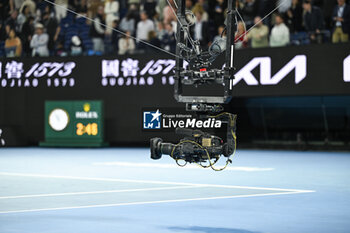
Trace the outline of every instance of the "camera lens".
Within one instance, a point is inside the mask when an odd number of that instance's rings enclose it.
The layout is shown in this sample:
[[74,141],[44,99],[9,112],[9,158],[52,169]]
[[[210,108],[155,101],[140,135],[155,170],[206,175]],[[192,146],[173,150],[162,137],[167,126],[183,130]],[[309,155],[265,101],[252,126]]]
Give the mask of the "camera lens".
[[151,158],[156,160],[161,158],[162,155],[161,150],[161,145],[163,141],[161,138],[152,138],[150,141],[150,146]]
[[162,154],[171,155],[172,152],[175,146],[174,144],[168,143],[161,143],[161,152]]

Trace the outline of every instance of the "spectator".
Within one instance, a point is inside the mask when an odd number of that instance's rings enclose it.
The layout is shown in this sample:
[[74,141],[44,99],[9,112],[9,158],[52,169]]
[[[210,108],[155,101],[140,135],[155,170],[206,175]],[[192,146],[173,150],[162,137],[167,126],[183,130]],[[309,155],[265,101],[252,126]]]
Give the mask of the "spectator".
[[[140,17],[141,17],[141,21],[137,24],[136,38],[140,40],[143,40],[148,41],[148,33],[155,30],[154,24],[148,17],[146,13],[147,12],[141,12]],[[138,47],[142,49],[146,48],[145,47],[145,45],[140,43],[138,43]]]
[[[155,31],[150,31],[148,34],[148,39],[149,43],[156,47],[160,48],[161,46],[161,41],[159,40]],[[154,49],[156,48],[149,46],[147,46],[147,50],[151,52],[154,51],[152,52],[156,51]]]
[[216,0],[213,6],[210,14],[211,14],[211,18],[212,18],[216,27],[218,27],[223,24],[225,19],[224,12],[226,8],[227,3],[223,0]]
[[[259,2],[258,7],[257,5],[258,10],[257,14],[258,16],[263,17],[267,15],[271,12],[273,12],[276,7],[276,0],[260,0],[256,2]],[[263,20],[265,25],[270,25],[271,17],[269,16]],[[289,0],[285,0],[283,1],[287,1]]]
[[[36,6],[36,14],[39,18],[43,15],[45,11],[51,11],[51,7],[52,5],[43,0],[35,0]],[[75,8],[71,8],[75,11],[76,10]]]
[[20,13],[17,18],[18,31],[21,32],[22,30],[23,25],[28,17],[32,15],[31,14],[29,9],[26,5],[25,7],[23,7],[21,12]]
[[159,16],[159,20],[162,21],[164,21],[164,17],[163,12],[164,14],[164,9],[167,5],[167,0],[158,0],[157,7],[156,5],[156,10]]
[[19,31],[18,29],[18,25],[17,20],[18,12],[17,10],[13,10],[10,15],[10,17],[6,20],[5,25],[6,25],[5,28],[7,34],[8,34],[11,28],[18,32]]
[[169,51],[174,53],[176,48],[176,43],[175,34],[171,23],[165,25],[165,33],[162,39],[162,43],[165,50]]
[[279,47],[288,45],[288,44],[290,40],[290,35],[288,27],[284,24],[284,21],[281,15],[277,14],[275,17],[275,26],[272,28],[270,38],[270,46],[273,47]]
[[124,17],[124,14],[127,10],[127,6],[128,8],[127,4],[127,0],[118,0],[120,4],[121,13],[122,13]]
[[129,6],[132,5],[136,5],[134,6],[139,7],[141,0],[128,0],[128,4]]
[[193,6],[193,1],[191,0],[185,0],[185,9],[187,10],[191,10]]
[[192,11],[194,15],[198,12],[201,12],[202,14],[202,20],[206,22],[209,20],[209,16],[207,12],[206,13],[203,7],[203,6],[198,3],[192,8]]
[[36,12],[36,5],[34,1],[32,0],[25,0],[22,5],[20,9],[20,12],[23,12],[23,8],[26,7],[29,9],[30,13],[30,14],[34,16]]
[[131,17],[136,21],[134,22],[138,22],[140,19],[140,11],[137,5],[133,4],[129,6],[128,11],[129,13],[130,11]]
[[121,36],[121,34],[117,31],[121,30],[119,28],[119,22],[118,20],[114,20],[112,26],[115,30],[112,31],[111,41],[112,49],[111,53],[113,54],[117,54],[118,52],[118,43]]
[[40,57],[44,57],[49,56],[48,44],[49,40],[49,36],[45,33],[44,32],[44,28],[42,24],[38,23],[35,26],[35,34],[34,34],[30,43],[30,47],[33,49],[32,52],[32,56],[34,57],[38,56]]
[[87,1],[85,0],[81,0],[83,1],[77,2],[76,7],[76,12],[79,14],[83,15],[87,15],[88,8],[87,7]]
[[132,16],[132,13],[129,11],[125,17],[121,20],[120,25],[120,30],[124,31],[125,32],[129,31],[131,35],[134,35],[135,31],[135,20]]
[[57,41],[57,44],[55,50],[55,56],[64,57],[68,55],[64,48],[64,46],[62,42],[61,41]]
[[68,4],[68,0],[55,0],[55,6],[56,18],[59,23],[61,19],[66,17],[67,13]]
[[5,47],[6,57],[20,57],[22,52],[22,46],[21,41],[16,35],[16,33],[14,29],[10,29],[10,31],[8,37],[5,42]]
[[241,13],[247,27],[250,28],[252,25],[253,27],[254,19],[254,18],[257,14],[257,4],[255,0],[244,0],[240,5]]
[[245,27],[244,26],[243,22],[239,21],[241,22],[238,23],[237,30],[235,37],[235,45],[237,49],[239,49],[247,47],[247,43],[245,39],[246,35]]
[[151,18],[153,18],[156,13],[155,11],[157,2],[156,0],[145,0],[143,5],[143,9],[146,11],[147,15]]
[[95,17],[99,7],[101,6],[104,7],[104,6],[101,0],[89,0],[88,9],[88,10],[87,14],[89,18],[93,18]]
[[278,9],[278,13],[281,14],[282,14],[288,11],[288,10],[291,6],[292,4],[292,0],[278,0],[276,3],[277,6],[279,6]]
[[112,32],[112,25],[114,20],[119,19],[119,2],[114,0],[106,0],[104,8],[104,12],[106,16],[106,22],[107,26],[106,31],[107,34],[111,34]]
[[226,38],[226,34],[224,33],[225,27],[224,25],[220,26],[218,28],[218,34],[214,37],[213,41],[215,41],[222,38]]
[[0,41],[5,41],[7,39],[7,35],[5,30],[3,22],[0,20]]
[[79,37],[75,35],[71,39],[71,43],[70,54],[73,56],[77,56],[82,55],[83,51],[83,47],[81,41]]
[[166,31],[164,25],[162,21],[158,21],[160,22],[157,22],[157,26],[156,30],[158,39],[162,41],[164,36],[166,33]]
[[13,10],[13,6],[11,9],[9,2],[9,0],[1,0],[0,3],[0,20],[4,21],[8,18],[9,14],[9,12],[12,12]]
[[345,0],[338,0],[338,5],[334,8],[333,12],[334,30],[333,28],[332,42],[334,43],[343,42],[347,42],[349,41],[350,23],[350,6],[345,3]]
[[320,8],[311,5],[311,0],[304,0],[303,4],[304,14],[304,25],[306,30],[309,34],[312,42],[316,42],[316,41],[320,43],[322,40],[321,30],[322,30],[324,26],[322,13],[320,9]]
[[128,31],[127,30],[126,35],[119,39],[118,48],[119,49],[118,54],[121,55],[129,54],[133,54],[135,50],[135,44],[134,40],[130,38],[130,32]]
[[45,29],[46,27],[46,33],[48,34],[49,38],[48,47],[49,51],[53,51],[55,48],[55,37],[57,30],[58,24],[55,18],[51,16],[50,12],[44,12],[42,20],[42,22],[44,26]]
[[256,24],[256,26],[248,33],[245,41],[250,40],[251,40],[251,47],[254,48],[259,48],[268,47],[269,44],[268,39],[269,30],[267,26],[262,23],[261,17],[257,16],[254,20],[254,24]]
[[289,27],[291,32],[299,32],[303,30],[302,22],[303,20],[303,9],[300,3],[299,4],[299,0],[292,0],[292,4],[290,8],[287,11],[285,15],[286,19],[286,22]]
[[10,2],[9,2],[11,6],[11,10],[15,10],[13,9],[19,10],[21,7],[24,1],[25,0],[10,0]]
[[92,24],[90,28],[90,35],[92,39],[93,45],[93,49],[95,53],[102,54],[104,53],[104,42],[105,30],[103,26],[101,26],[105,24],[103,17],[104,18],[103,13],[104,15],[104,8],[101,6],[98,7],[96,18],[95,16],[94,21]]
[[32,38],[32,36],[34,32],[34,17],[30,16],[26,19],[26,21],[23,25],[21,34],[20,35],[22,42],[24,55],[29,56],[31,56],[32,53],[31,52],[30,42]]
[[177,20],[176,18],[176,14],[175,16],[174,12],[176,8],[174,1],[175,0],[169,0],[167,1],[171,4],[166,6],[165,6],[163,10],[163,23],[166,24],[173,22],[171,21],[175,21]]
[[[68,0],[68,8],[76,12],[77,8],[77,6],[80,4],[78,3],[82,0]],[[36,0],[39,1],[46,1],[44,0]]]
[[204,11],[208,12],[209,8],[208,2],[205,0],[198,0],[198,2],[197,3],[203,7]]
[[203,16],[203,12],[199,11],[197,11],[195,15],[196,17],[196,22],[193,28],[193,30],[192,34],[194,35],[194,39],[199,41],[202,47],[205,49],[207,48],[210,41],[208,29],[209,29],[208,22],[205,22],[202,17]]

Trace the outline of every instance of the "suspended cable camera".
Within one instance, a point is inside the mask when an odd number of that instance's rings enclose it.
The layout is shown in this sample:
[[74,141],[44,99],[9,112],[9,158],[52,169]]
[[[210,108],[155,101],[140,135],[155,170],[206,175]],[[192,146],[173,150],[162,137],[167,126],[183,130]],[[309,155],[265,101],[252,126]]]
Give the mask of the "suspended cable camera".
[[[177,101],[186,104],[186,110],[196,112],[202,118],[217,118],[227,125],[226,142],[217,136],[197,130],[185,129],[176,129],[176,133],[186,136],[177,144],[163,143],[162,138],[155,138],[151,139],[151,159],[160,159],[163,154],[167,154],[174,158],[179,166],[183,166],[187,163],[196,163],[205,168],[211,167],[212,169],[217,171],[225,169],[227,165],[231,162],[230,157],[235,153],[236,147],[236,115],[226,112],[220,113],[224,109],[222,105],[229,103],[232,97],[231,93],[232,81],[234,78],[234,59],[235,43],[234,38],[237,27],[237,22],[236,13],[243,20],[239,13],[235,8],[234,5],[237,0],[228,0],[228,8],[226,22],[227,39],[221,38],[213,42],[208,51],[202,51],[199,41],[193,40],[190,35],[188,28],[194,24],[194,13],[185,9],[185,0],[173,0],[177,8],[177,15],[168,0],[167,0],[177,19],[177,38],[176,55],[170,52],[145,41],[136,38],[116,29],[95,21],[91,18],[73,11],[61,5],[55,3],[51,0],[43,0],[46,2],[57,7],[64,9],[69,12],[129,37],[134,39],[139,42],[168,54],[176,57],[174,96]],[[182,86],[185,85],[193,85],[196,87],[204,84],[209,85],[216,84],[220,84],[224,87],[223,96],[184,96]],[[225,65],[224,69],[209,69],[210,65],[218,56],[225,52]],[[219,169],[213,167],[222,155],[227,157],[226,165]],[[237,40],[244,36],[258,24],[270,15],[282,5],[283,0],[279,5],[248,30],[242,35]],[[189,63],[188,69],[183,68],[184,60]],[[203,165],[204,161],[209,164]],[[184,164],[179,163],[184,160]],[[215,117],[211,114],[217,114]]]
[[[174,92],[174,96],[178,103],[186,103],[186,110],[196,112],[200,118],[216,118],[227,124],[226,142],[217,136],[197,130],[177,128],[175,133],[186,136],[177,144],[166,143],[160,138],[152,138],[150,142],[151,154],[151,159],[160,159],[163,154],[169,155],[176,161],[179,166],[183,166],[188,163],[196,163],[205,168],[210,167],[215,170],[223,170],[231,162],[230,157],[235,153],[236,147],[236,115],[226,112],[220,113],[224,109],[222,105],[229,103],[232,97],[232,81],[234,78],[234,58],[235,46],[234,41],[237,24],[236,15],[236,11],[234,5],[235,0],[228,0],[228,9],[225,29],[227,34],[226,39],[222,38],[213,42],[208,51],[202,51],[199,40],[193,40],[188,29],[192,25],[191,21],[187,20],[188,16],[193,17],[193,12],[192,14],[185,10],[185,0],[174,0],[177,7],[177,14],[168,2],[177,18],[177,33],[176,60]],[[203,85],[212,85],[219,84],[223,86],[223,95],[219,96],[187,96],[183,95],[183,85],[192,85],[196,87]],[[225,52],[225,67],[222,69],[210,69],[211,64],[218,56]],[[218,169],[213,166],[219,160],[222,155],[227,158],[225,167]],[[187,68],[184,68],[184,61],[189,62]]]

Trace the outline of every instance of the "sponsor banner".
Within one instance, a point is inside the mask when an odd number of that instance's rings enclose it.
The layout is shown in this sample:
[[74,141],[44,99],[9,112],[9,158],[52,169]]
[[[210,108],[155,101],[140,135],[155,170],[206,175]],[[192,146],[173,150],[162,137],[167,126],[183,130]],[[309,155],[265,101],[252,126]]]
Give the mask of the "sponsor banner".
[[[148,141],[150,137],[160,136],[164,138],[175,139],[173,130],[177,127],[194,127],[205,131],[208,124],[215,132],[215,123],[209,122],[205,119],[193,120],[195,116],[181,118],[178,114],[193,114],[185,112],[185,105],[175,102],[173,90],[174,80],[173,76],[174,58],[160,53],[141,55],[121,56],[60,57],[8,59],[3,57],[0,61],[0,125],[15,125],[20,135],[30,142],[37,142],[44,137],[43,113],[45,101],[78,100],[101,100],[105,103],[106,141],[113,143],[131,143]],[[236,73],[232,90],[233,98],[230,104],[225,107],[233,113],[238,113],[238,134],[246,133],[254,136],[254,130],[244,110],[240,112],[239,105],[245,106],[251,97],[270,97],[305,96],[350,95],[350,43],[344,43],[277,48],[251,49],[237,50],[235,60]],[[102,115],[94,113],[93,109],[87,112],[81,106],[73,115],[80,121],[100,120]],[[184,86],[184,95],[203,95],[203,89],[190,86]],[[209,96],[223,93],[221,87],[219,92],[210,86],[204,93]],[[212,67],[222,67],[224,63],[223,57],[219,57]],[[255,116],[260,120],[266,115],[261,109]],[[224,123],[219,131],[226,131]],[[9,139],[4,138],[6,145],[10,143]],[[323,115],[330,116],[327,110]],[[276,100],[271,97],[271,103]],[[273,118],[277,123],[279,118]],[[277,112],[274,116],[281,116]],[[311,99],[310,106],[314,104]]]
[[75,83],[73,72],[77,65],[75,61],[52,62],[47,61],[29,62],[10,60],[11,61],[4,62],[0,61],[0,87],[30,87],[35,88],[39,86],[48,87],[74,87]]
[[[350,94],[350,43],[337,45],[331,44],[278,48],[237,50],[235,58],[236,69],[235,78],[231,84],[233,96],[240,97],[263,96],[318,95],[331,95]],[[76,88],[99,88],[101,92],[109,91],[113,92],[112,88],[125,89],[129,91],[136,87],[142,89],[143,94],[156,92],[168,97],[170,88],[174,85],[173,69],[175,68],[175,61],[173,57],[161,56],[161,54],[154,54],[150,56],[141,55],[110,57],[87,57],[47,58],[4,59],[0,61],[0,88],[54,88],[58,87],[75,89]],[[219,69],[225,64],[224,57],[220,56],[212,66]],[[194,88],[190,94],[199,94],[199,90]]]

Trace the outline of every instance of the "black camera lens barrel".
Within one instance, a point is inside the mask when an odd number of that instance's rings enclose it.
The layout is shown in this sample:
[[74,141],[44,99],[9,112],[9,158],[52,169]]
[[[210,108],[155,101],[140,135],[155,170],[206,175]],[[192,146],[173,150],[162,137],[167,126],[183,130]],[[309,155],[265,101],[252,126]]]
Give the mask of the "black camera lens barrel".
[[162,155],[161,150],[161,145],[163,141],[161,138],[154,138],[150,139],[150,146],[151,158],[155,160],[156,160],[160,159]]
[[161,147],[160,149],[162,154],[171,155],[173,150],[175,146],[174,144],[170,143],[161,143]]
[[162,154],[171,155],[175,145],[171,143],[163,143],[163,140],[160,138],[152,138],[150,141],[150,146],[151,158],[155,160],[157,160],[161,158],[162,156]]

